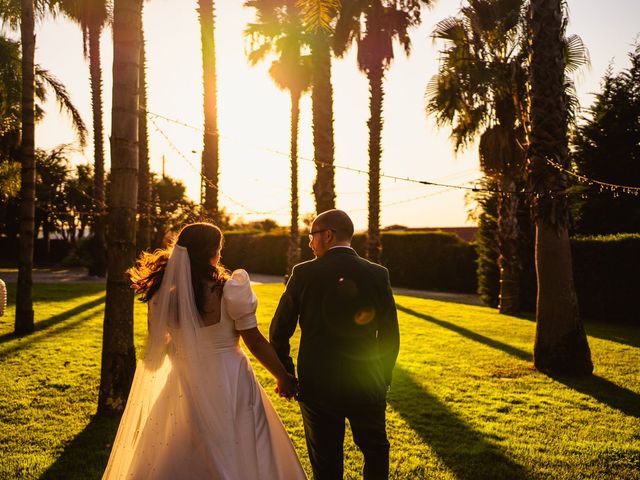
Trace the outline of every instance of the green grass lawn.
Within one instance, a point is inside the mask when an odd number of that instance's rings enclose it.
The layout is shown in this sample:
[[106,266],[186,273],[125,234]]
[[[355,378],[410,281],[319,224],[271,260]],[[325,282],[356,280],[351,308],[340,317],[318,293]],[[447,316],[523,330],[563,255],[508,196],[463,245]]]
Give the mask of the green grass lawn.
[[[527,319],[499,316],[492,309],[399,296],[398,303],[402,340],[401,351],[389,397],[388,429],[391,445],[391,477],[399,479],[640,479],[640,329],[587,323],[595,369],[594,377],[579,379],[550,378],[533,370],[531,363],[534,323]],[[98,479],[102,475],[119,420],[94,418],[99,379],[104,286],[93,284],[41,284],[35,286],[36,333],[19,339],[12,336],[13,310],[0,320],[0,478]],[[300,415],[296,405],[273,395],[274,383],[262,367],[253,362],[254,368],[278,410],[309,474]],[[283,286],[263,285],[255,287],[260,300],[259,313],[260,327],[265,333]],[[349,437],[346,442],[345,478],[360,478],[361,457]],[[136,304],[136,344],[140,353],[146,330],[146,305]],[[15,295],[14,286],[10,285],[10,299]]]

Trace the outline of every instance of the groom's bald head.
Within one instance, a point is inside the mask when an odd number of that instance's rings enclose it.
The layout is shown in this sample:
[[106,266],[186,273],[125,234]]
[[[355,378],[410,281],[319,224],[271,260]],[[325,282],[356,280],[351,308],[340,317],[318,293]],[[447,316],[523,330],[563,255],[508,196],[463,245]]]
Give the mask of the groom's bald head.
[[333,209],[320,213],[314,220],[312,224],[312,231],[327,229],[334,231],[337,242],[350,242],[354,233],[354,226],[352,221],[345,211]]

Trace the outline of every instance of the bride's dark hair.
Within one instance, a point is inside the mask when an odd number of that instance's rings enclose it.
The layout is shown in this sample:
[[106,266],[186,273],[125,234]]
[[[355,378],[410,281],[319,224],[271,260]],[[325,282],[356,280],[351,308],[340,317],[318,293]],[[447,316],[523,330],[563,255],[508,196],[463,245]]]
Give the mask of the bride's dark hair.
[[159,289],[169,257],[175,245],[183,246],[187,249],[190,261],[192,282],[196,305],[199,311],[203,312],[204,281],[213,281],[214,285],[222,286],[230,276],[228,270],[218,262],[217,266],[212,266],[210,261],[224,245],[224,238],[221,230],[216,226],[210,223],[201,222],[187,225],[181,229],[175,241],[170,244],[167,248],[155,250],[154,252],[143,252],[138,258],[135,266],[127,270],[133,287],[142,302],[148,302]]

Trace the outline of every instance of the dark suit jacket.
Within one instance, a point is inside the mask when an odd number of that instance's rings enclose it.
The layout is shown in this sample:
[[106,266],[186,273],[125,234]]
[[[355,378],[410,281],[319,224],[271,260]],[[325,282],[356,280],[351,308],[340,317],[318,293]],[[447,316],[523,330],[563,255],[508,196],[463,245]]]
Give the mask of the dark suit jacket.
[[294,367],[290,352],[290,341],[299,320],[301,333],[298,361],[298,373],[301,400],[355,406],[384,402],[399,349],[399,333],[396,309],[387,269],[361,258],[353,249],[338,247],[329,250],[323,257],[295,265],[270,326],[270,341],[289,373],[294,374]]

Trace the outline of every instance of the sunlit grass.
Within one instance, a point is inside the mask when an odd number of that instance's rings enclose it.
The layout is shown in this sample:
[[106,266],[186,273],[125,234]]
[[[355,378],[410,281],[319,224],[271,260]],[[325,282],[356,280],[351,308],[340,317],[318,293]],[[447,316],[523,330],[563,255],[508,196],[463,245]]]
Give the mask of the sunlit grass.
[[[532,370],[530,357],[535,325],[529,320],[498,315],[491,309],[400,296],[396,298],[400,311],[402,347],[389,398],[388,429],[391,445],[391,477],[399,479],[509,479],[530,478],[563,479],[632,479],[640,477],[640,379],[636,370],[640,362],[640,331],[636,328],[587,324],[596,369],[594,377],[580,380],[553,379]],[[100,478],[119,420],[94,418],[99,378],[104,286],[93,284],[44,284],[35,286],[36,333],[22,338],[11,337],[13,310],[0,320],[0,479],[33,478],[82,479]],[[273,395],[274,382],[262,367],[253,362],[257,374],[280,414],[309,474],[303,431],[298,406]],[[255,287],[260,299],[259,318],[261,328],[265,333],[283,286],[263,285]],[[361,457],[349,437],[346,442],[345,478],[360,478]],[[136,303],[136,343],[140,354],[146,328],[146,306]]]

